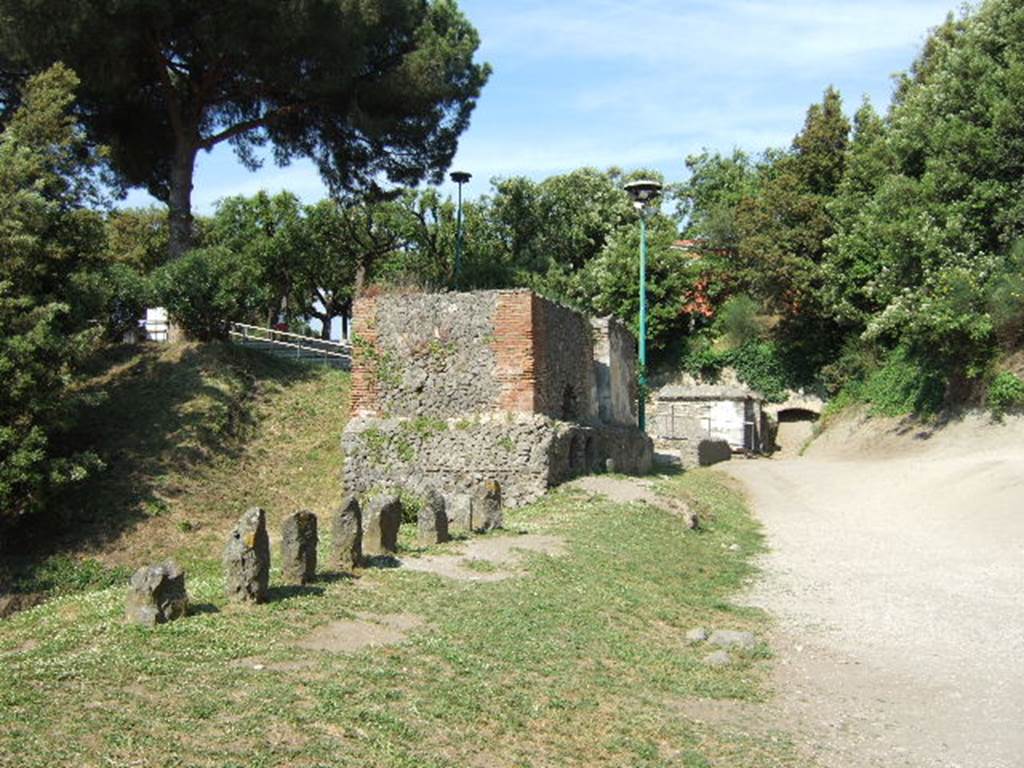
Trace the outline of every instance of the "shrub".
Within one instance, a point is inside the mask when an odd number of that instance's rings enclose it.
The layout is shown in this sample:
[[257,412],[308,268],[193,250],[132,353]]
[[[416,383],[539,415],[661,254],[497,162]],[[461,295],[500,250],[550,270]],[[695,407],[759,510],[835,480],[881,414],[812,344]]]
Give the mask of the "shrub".
[[1012,372],[1002,372],[997,375],[989,385],[986,402],[990,410],[997,416],[1001,416],[1008,411],[1024,407],[1024,382]]
[[741,347],[756,340],[761,336],[762,330],[757,318],[760,306],[752,298],[744,294],[740,294],[732,297],[725,301],[719,310],[715,325],[716,332],[725,339],[729,346],[733,348]]
[[154,275],[155,291],[158,299],[190,338],[203,341],[227,338],[231,322],[249,320],[264,302],[264,292],[256,265],[222,246],[202,249],[196,249],[159,269]]
[[946,379],[938,371],[927,367],[913,358],[901,347],[893,351],[881,367],[869,375],[860,391],[860,397],[871,405],[871,413],[884,416],[899,416],[913,413],[925,415],[936,413],[942,406],[946,390]]

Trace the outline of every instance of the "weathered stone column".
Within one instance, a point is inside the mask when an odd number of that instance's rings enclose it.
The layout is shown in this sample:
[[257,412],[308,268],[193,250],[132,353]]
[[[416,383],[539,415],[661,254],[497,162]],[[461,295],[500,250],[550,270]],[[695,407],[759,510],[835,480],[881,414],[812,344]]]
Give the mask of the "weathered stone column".
[[304,585],[315,578],[317,561],[318,531],[316,514],[305,510],[286,517],[282,525],[281,551],[283,576],[286,583]]
[[472,532],[473,528],[472,505],[472,495],[457,493],[449,496],[446,502],[446,514],[448,522],[448,530],[450,534],[467,534]]
[[187,614],[188,598],[185,586],[185,573],[172,560],[165,563],[141,568],[136,571],[130,580],[126,603],[126,618],[130,621],[150,627],[183,617]]
[[229,538],[224,551],[223,560],[225,571],[225,587],[228,598],[233,601],[262,603],[267,600],[268,594],[270,563],[270,549],[266,526],[266,515],[263,509],[254,506],[242,516]]
[[383,496],[375,499],[370,503],[363,519],[362,540],[363,554],[369,556],[394,555],[397,551],[397,542],[398,532],[402,519],[402,509],[400,499],[394,496]]
[[359,566],[362,560],[362,516],[358,498],[354,495],[346,495],[332,517],[330,550],[332,564],[341,570],[350,571]]
[[419,511],[417,521],[417,541],[422,547],[449,541],[448,520],[445,508],[445,499],[436,491],[430,488],[425,495],[424,503]]
[[474,495],[472,502],[472,521],[474,529],[481,532],[488,532],[503,526],[503,519],[501,485],[495,480],[489,480],[482,485]]

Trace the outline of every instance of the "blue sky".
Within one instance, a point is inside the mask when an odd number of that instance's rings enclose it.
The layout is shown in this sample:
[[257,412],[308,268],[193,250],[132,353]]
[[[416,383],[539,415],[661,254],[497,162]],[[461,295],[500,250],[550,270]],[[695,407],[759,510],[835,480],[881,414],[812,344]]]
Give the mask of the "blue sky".
[[[475,174],[466,195],[486,194],[491,177],[524,175],[539,179],[585,165],[657,168],[672,182],[685,178],[684,157],[705,147],[726,153],[737,147],[756,152],[770,146],[787,146],[802,124],[805,112],[830,83],[838,87],[851,114],[865,94],[882,110],[889,102],[893,74],[909,67],[930,28],[941,22],[957,0],[461,0],[460,6],[482,34],[480,57],[494,67],[453,166]],[[253,174],[237,163],[227,145],[199,156],[193,201],[196,212],[210,213],[218,199],[230,195],[289,189],[311,203],[327,194],[311,164],[302,161],[280,169],[270,162]],[[126,204],[143,205],[152,202],[145,193],[133,192]]]

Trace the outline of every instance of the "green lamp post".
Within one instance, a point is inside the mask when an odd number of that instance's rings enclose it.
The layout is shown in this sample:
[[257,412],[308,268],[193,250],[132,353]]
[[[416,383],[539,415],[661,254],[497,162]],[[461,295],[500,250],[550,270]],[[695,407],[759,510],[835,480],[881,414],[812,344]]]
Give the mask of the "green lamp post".
[[646,221],[653,209],[653,203],[660,194],[663,187],[659,182],[645,179],[627,183],[624,188],[639,213],[641,230],[639,277],[639,323],[638,346],[639,382],[638,411],[638,425],[641,430],[646,430],[645,406],[646,394],[647,337],[647,323],[648,319],[646,281],[647,257]]
[[457,231],[456,246],[454,269],[453,282],[457,288],[460,274],[463,248],[463,224],[462,201],[462,186],[470,181],[472,177],[470,173],[459,171],[455,171],[450,174],[450,179],[458,185]]

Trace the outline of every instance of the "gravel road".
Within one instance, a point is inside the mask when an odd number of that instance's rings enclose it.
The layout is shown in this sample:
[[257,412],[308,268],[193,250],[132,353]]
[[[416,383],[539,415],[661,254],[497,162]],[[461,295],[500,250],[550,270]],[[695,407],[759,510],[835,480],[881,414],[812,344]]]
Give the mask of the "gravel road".
[[794,733],[808,755],[827,768],[941,768],[1021,768],[1024,764],[1024,421],[993,426],[985,417],[975,417],[938,429],[907,428],[890,422],[850,423],[827,432],[804,458],[731,462],[725,469],[744,484],[757,517],[763,522],[771,551],[763,560],[764,576],[753,588],[748,600],[778,617],[776,703],[784,726]]

